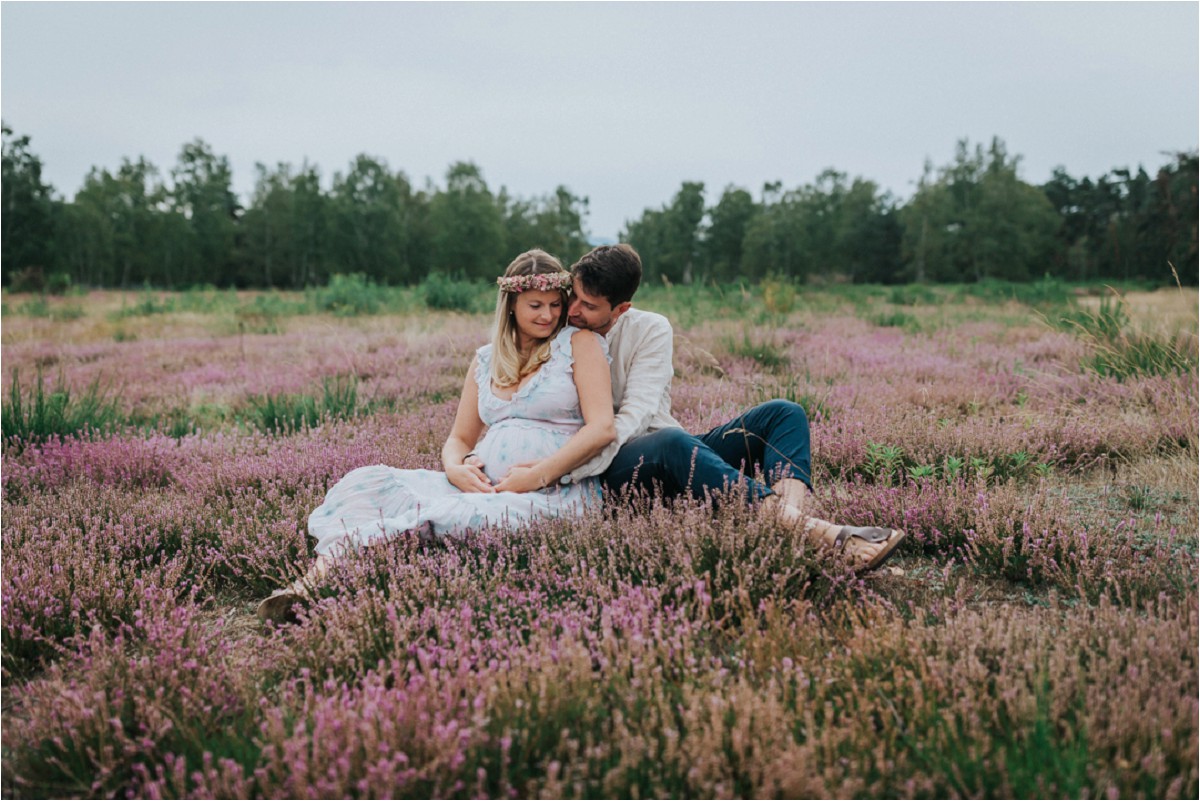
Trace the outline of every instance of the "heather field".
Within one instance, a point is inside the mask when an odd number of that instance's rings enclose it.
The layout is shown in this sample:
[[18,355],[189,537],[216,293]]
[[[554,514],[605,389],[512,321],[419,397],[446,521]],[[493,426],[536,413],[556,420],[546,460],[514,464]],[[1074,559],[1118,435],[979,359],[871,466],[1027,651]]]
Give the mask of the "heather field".
[[57,298],[3,296],[3,793],[5,797],[547,797],[1198,797],[1197,293],[1189,288],[1078,297],[1063,286],[797,288],[772,283],[756,289],[646,288],[638,305],[670,315],[683,335],[673,396],[677,419],[699,432],[773,396],[802,402],[812,418],[817,512],[828,519],[901,526],[911,535],[885,569],[860,580],[754,510],[648,503],[425,547],[407,538],[355,555],[327,577],[298,624],[274,630],[254,618],[255,601],[298,575],[310,561],[304,521],[332,483],[358,465],[436,468],[471,352],[486,340],[489,316],[445,286],[436,312],[429,292],[342,285],[338,293],[101,292]]

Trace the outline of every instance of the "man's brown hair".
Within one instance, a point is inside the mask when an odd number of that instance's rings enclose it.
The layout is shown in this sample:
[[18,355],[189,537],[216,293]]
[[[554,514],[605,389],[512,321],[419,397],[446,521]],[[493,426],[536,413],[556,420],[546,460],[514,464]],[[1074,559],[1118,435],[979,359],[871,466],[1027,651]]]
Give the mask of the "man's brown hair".
[[605,297],[613,307],[631,300],[639,287],[642,274],[642,263],[639,255],[633,247],[625,243],[596,247],[582,257],[571,267],[571,271],[580,281],[588,293]]

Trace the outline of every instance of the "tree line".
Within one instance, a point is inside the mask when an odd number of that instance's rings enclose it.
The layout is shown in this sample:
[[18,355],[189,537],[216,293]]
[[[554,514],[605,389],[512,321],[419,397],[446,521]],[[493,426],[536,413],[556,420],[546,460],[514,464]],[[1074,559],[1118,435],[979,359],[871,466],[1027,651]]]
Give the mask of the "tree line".
[[833,170],[823,171],[812,183],[789,190],[778,183],[766,183],[757,199],[742,187],[728,186],[714,205],[706,206],[703,183],[685,182],[670,202],[630,223],[624,237],[640,251],[649,270],[671,281],[754,279],[775,275],[802,280],[813,277],[861,282],[972,282],[988,279],[1023,281],[1049,276],[1065,280],[1118,279],[1171,280],[1171,265],[1184,283],[1197,283],[1197,153],[1178,153],[1152,176],[1143,170],[1116,169],[1096,179],[1072,177],[1059,167],[1042,187],[1031,185],[1018,178],[1019,156],[1010,156],[1001,140],[995,138],[987,149],[960,140],[953,161],[937,169],[927,161],[913,197],[901,204],[871,181]]
[[92,168],[72,202],[60,199],[41,178],[42,165],[26,136],[18,137],[5,125],[3,151],[3,281],[11,286],[56,276],[71,283],[93,286],[154,286],[180,288],[196,285],[295,288],[326,284],[332,275],[357,273],[374,282],[387,285],[415,283],[433,271],[468,279],[493,279],[513,255],[537,244],[566,258],[576,258],[589,248],[582,229],[588,202],[561,186],[545,197],[521,198],[489,190],[478,165],[457,162],[447,170],[445,187],[414,185],[402,171],[394,171],[381,159],[359,154],[344,172],[335,172],[329,190],[323,190],[321,170],[313,164],[256,165],[254,190],[244,207],[233,190],[230,163],[199,138],[183,146],[175,166],[165,175],[146,159],[125,159],[115,171]]
[[[490,281],[517,252],[539,245],[569,262],[586,252],[588,200],[561,186],[545,196],[522,198],[489,188],[478,165],[461,161],[448,167],[443,187],[428,180],[421,187],[379,158],[360,154],[323,189],[322,171],[312,163],[256,165],[254,190],[244,206],[233,190],[230,162],[200,138],[186,144],[166,174],[144,158],[125,159],[115,171],[93,167],[72,200],[62,199],[42,178],[43,165],[25,137],[3,126],[3,283],[15,289],[74,284],[98,287],[156,286],[176,289],[195,285],[294,288],[326,284],[333,274],[359,274],[379,284],[412,284],[433,273]],[[960,141],[953,162],[936,169],[927,162],[913,197],[902,204],[871,181],[828,169],[807,185],[788,190],[779,182],[765,184],[756,199],[747,189],[729,185],[710,206],[702,183],[686,182],[669,202],[628,222],[620,238],[640,249],[650,279],[685,283],[778,277],[869,282],[1027,280],[1048,275],[1064,279],[1163,279],[1173,264],[1184,283],[1197,282],[1197,154],[1179,153],[1156,173],[1118,169],[1098,178],[1073,178],[1060,168],[1042,187],[1018,179],[1018,162],[996,138],[987,149]]]

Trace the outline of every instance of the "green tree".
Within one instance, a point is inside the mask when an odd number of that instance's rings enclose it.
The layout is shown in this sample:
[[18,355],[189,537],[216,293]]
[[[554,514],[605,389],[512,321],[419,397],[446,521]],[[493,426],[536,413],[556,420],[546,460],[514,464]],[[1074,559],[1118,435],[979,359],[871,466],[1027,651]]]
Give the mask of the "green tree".
[[574,196],[566,187],[559,185],[552,195],[529,199],[512,198],[503,187],[497,195],[497,203],[502,212],[505,235],[505,253],[514,255],[534,247],[539,247],[556,256],[566,264],[571,264],[588,250],[588,243],[583,228],[583,220],[587,213],[588,199]]
[[574,195],[566,186],[558,185],[551,196],[547,197],[542,203],[542,207],[537,216],[539,232],[547,244],[548,250],[569,265],[578,259],[590,249],[585,228],[585,221],[589,211],[589,201],[587,197]]
[[174,213],[163,209],[167,195],[155,166],[140,156],[136,162],[125,158],[116,173],[93,167],[69,209],[71,235],[65,245],[70,248],[71,269],[77,282],[97,285],[128,285],[148,282],[167,284],[171,282],[161,239],[162,217]]
[[256,179],[249,205],[239,222],[243,279],[269,287],[279,285],[292,270],[296,259],[293,223],[295,199],[292,187],[293,178],[290,164],[280,163],[272,170],[261,163],[255,163]]
[[890,198],[880,194],[876,183],[860,178],[848,179],[847,174],[826,168],[810,183],[786,192],[779,183],[764,185],[762,205],[747,225],[744,241],[743,271],[748,277],[759,278],[774,274],[801,280],[812,278],[854,280],[897,280],[900,229]]
[[1093,233],[1090,219],[1086,209],[1086,199],[1092,188],[1090,179],[1078,180],[1069,175],[1062,166],[1055,168],[1049,181],[1041,187],[1059,217],[1060,221],[1057,236],[1059,242],[1054,263],[1054,274],[1066,279],[1083,280],[1090,278],[1095,271],[1094,259],[1088,251],[1088,242]]
[[57,267],[70,275],[73,283],[94,286],[110,286],[115,285],[113,249],[113,235],[111,222],[100,209],[90,204],[78,202],[78,194],[75,202],[58,202],[53,217]]
[[382,283],[407,283],[416,279],[408,260],[411,221],[408,206],[412,203],[413,190],[404,173],[391,173],[385,161],[360,154],[345,175],[334,174],[332,200],[335,224],[334,236],[337,272],[362,273]]
[[506,233],[501,205],[491,193],[478,166],[470,162],[457,162],[448,169],[445,190],[434,195],[430,204],[429,218],[432,234],[433,268],[447,274],[471,278],[493,278],[515,254],[506,254]]
[[[182,148],[172,175],[173,186],[171,196],[175,208],[185,219],[189,235],[182,241],[170,243],[169,273],[164,277],[169,285],[184,285],[209,281],[224,286],[240,283],[234,256],[235,236],[240,207],[232,188],[232,174],[227,157],[217,156],[209,145],[199,138]],[[172,234],[180,233],[178,226],[172,226]]]
[[662,276],[661,266],[669,250],[666,211],[646,209],[638,220],[627,222],[625,231],[621,234],[621,241],[632,244],[639,253],[643,264],[645,278],[658,278]]
[[502,214],[504,231],[505,252],[516,254],[532,247],[541,247],[553,253],[540,239],[536,219],[536,201],[532,199],[525,199],[509,196],[506,186],[501,188],[496,197],[496,203]]
[[1055,261],[1057,232],[1060,220],[1042,191],[1020,180],[1017,176],[1018,157],[1009,159],[1001,141],[994,138],[984,171],[979,181],[977,205],[973,217],[969,220],[968,233],[974,233],[973,262],[976,279],[994,277],[1020,281],[1043,277],[1050,271]]
[[837,211],[835,256],[838,270],[855,282],[893,283],[902,280],[901,247],[902,230],[891,195],[880,193],[876,183],[856,177],[841,196]]
[[742,275],[743,246],[749,224],[759,211],[749,191],[730,185],[725,188],[719,201],[708,213],[710,219],[704,244],[704,259],[710,277],[720,281],[730,281]]
[[685,182],[669,206],[669,251],[662,269],[667,276],[686,284],[692,283],[699,253],[699,247],[703,235],[701,224],[705,212],[704,193],[704,184],[700,182]]
[[432,213],[433,199],[437,194],[437,188],[427,179],[425,187],[413,190],[405,209],[405,217],[408,234],[407,239],[407,260],[413,281],[419,281],[434,271],[434,233]]
[[293,246],[289,275],[289,282],[292,287],[299,288],[324,283],[328,277],[327,267],[329,256],[330,198],[321,191],[319,169],[305,161],[290,181],[291,201],[290,209],[291,235]]
[[1148,268],[1148,275],[1157,275],[1157,261],[1164,260],[1173,265],[1181,281],[1194,285],[1200,280],[1200,264],[1198,260],[1198,225],[1200,221],[1200,192],[1197,187],[1200,176],[1200,160],[1196,151],[1174,153],[1174,161],[1159,170],[1154,180],[1154,192],[1150,207],[1150,233],[1154,241],[1162,242],[1165,253],[1157,254]]
[[802,279],[811,271],[812,265],[802,194],[798,191],[784,191],[780,182],[772,182],[763,185],[760,211],[748,222],[743,247],[743,274],[748,278],[756,280],[773,275],[782,275]]
[[1174,153],[1174,160],[1158,170],[1152,178],[1141,166],[1135,171],[1125,168],[1114,169],[1094,180],[1088,177],[1074,179],[1060,166],[1042,189],[1062,221],[1058,237],[1061,254],[1057,274],[1077,280],[1097,277],[1170,279],[1170,266],[1174,266],[1182,282],[1197,282],[1197,157],[1195,152]]
[[966,140],[959,141],[954,162],[942,168],[934,180],[928,163],[913,199],[900,211],[905,230],[903,246],[909,276],[915,280],[956,281],[992,278],[1023,280],[1045,274],[1055,263],[1059,216],[1044,192],[1021,181],[1017,175],[1019,157],[1009,158],[1002,141],[996,138],[985,155],[981,145],[971,151]]
[[639,251],[649,277],[661,277],[674,282],[691,283],[695,276],[700,256],[703,233],[701,225],[705,212],[704,197],[704,184],[699,182],[684,182],[669,204],[658,211],[645,210],[641,220],[628,224],[625,239]]
[[27,270],[44,271],[52,269],[54,257],[52,246],[54,227],[54,205],[52,187],[42,181],[42,162],[29,148],[30,136],[15,136],[14,131],[6,124],[0,123],[3,139],[0,184],[3,213],[1,255],[4,282],[8,284],[17,273]]
[[328,261],[330,257],[332,233],[339,223],[332,199],[320,190],[321,177],[318,168],[304,161],[297,170],[288,163],[279,163],[272,169],[256,163],[256,181],[250,204],[239,222],[243,278],[259,285],[301,288],[325,283],[329,276]]

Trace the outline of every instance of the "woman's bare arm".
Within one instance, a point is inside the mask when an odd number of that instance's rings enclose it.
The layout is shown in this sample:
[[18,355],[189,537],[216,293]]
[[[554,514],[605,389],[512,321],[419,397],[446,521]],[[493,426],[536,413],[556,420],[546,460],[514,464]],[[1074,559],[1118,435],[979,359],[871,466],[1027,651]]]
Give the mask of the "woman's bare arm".
[[485,426],[478,413],[478,388],[475,378],[477,356],[472,361],[467,373],[451,432],[442,449],[443,468],[450,483],[463,492],[494,492],[489,479],[479,467],[463,464],[464,459],[477,443]]
[[495,490],[523,492],[543,488],[555,482],[576,467],[590,460],[616,438],[612,401],[610,369],[596,334],[589,331],[579,331],[571,336],[574,378],[585,423],[556,453],[534,464],[516,466],[495,486]]

